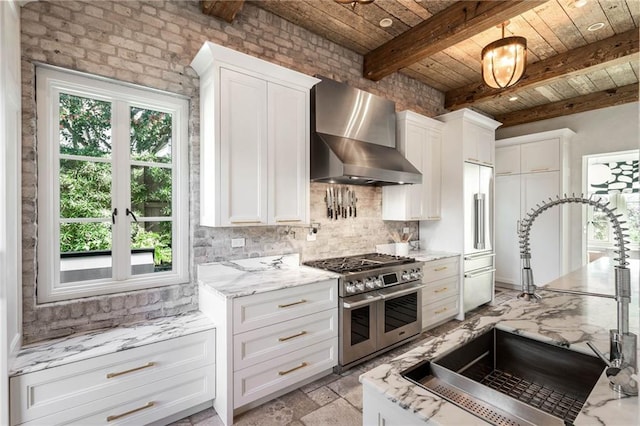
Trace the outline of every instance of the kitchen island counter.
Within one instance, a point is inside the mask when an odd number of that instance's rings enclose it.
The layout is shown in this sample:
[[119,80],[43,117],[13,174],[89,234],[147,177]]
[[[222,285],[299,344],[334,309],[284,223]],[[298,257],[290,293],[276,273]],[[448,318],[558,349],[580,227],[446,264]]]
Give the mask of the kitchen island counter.
[[236,260],[198,265],[197,277],[199,284],[212,289],[225,298],[234,298],[320,282],[331,279],[337,279],[340,275],[330,272],[305,266],[299,264],[299,254],[290,254],[288,255]]
[[[432,339],[403,355],[360,376],[365,395],[364,424],[373,419],[368,417],[367,395],[372,395],[380,403],[389,403],[404,422],[414,418],[416,424],[427,421],[431,424],[483,424],[482,420],[401,377],[401,372],[423,360],[433,358],[451,350],[495,326],[510,331],[585,353],[592,354],[585,342],[591,341],[603,352],[609,352],[609,329],[616,328],[616,300],[587,296],[569,295],[540,290],[542,301],[535,303],[514,299],[494,307],[484,316],[476,317],[444,335]],[[610,389],[604,371],[574,424],[638,425],[640,421],[638,397],[619,397]],[[614,285],[612,260],[602,258],[549,284],[550,287],[592,291],[614,294]],[[631,260],[632,303],[630,307],[630,331],[638,335],[638,277],[639,261]]]

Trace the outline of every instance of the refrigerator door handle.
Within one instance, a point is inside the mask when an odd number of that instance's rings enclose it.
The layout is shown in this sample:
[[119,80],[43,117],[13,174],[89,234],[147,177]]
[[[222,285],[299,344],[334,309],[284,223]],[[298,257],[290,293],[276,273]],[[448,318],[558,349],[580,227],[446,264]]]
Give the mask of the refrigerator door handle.
[[485,249],[485,205],[485,194],[479,193],[474,195],[475,224],[474,241],[474,249]]

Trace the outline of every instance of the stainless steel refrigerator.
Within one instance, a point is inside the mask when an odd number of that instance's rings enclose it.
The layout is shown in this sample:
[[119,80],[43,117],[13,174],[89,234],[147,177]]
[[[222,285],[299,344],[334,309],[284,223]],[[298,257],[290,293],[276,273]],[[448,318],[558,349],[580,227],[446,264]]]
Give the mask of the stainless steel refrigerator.
[[464,169],[464,251],[463,310],[466,312],[492,300],[494,292],[494,276],[493,225],[493,168],[476,164],[464,162]]

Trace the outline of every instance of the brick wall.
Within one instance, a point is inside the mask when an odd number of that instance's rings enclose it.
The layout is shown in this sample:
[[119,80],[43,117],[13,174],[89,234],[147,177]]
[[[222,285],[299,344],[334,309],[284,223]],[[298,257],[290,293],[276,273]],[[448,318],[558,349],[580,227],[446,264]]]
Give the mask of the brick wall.
[[[310,75],[321,74],[396,101],[398,110],[409,109],[431,116],[444,112],[442,93],[403,75],[395,74],[378,83],[361,78],[362,56],[348,50],[250,4],[245,5],[236,22],[229,24],[201,14],[198,1],[85,1],[40,1],[26,4],[22,9],[23,181],[23,331],[25,343],[66,335],[73,332],[112,326],[120,323],[176,314],[197,308],[197,289],[194,280],[195,264],[224,259],[298,252],[306,259],[343,255],[373,250],[375,244],[388,242],[388,232],[408,225],[417,237],[418,222],[382,222],[381,217],[381,190],[377,188],[357,188],[359,201],[359,218],[334,221],[326,220],[323,205],[325,184],[311,184],[311,217],[322,224],[316,242],[307,242],[304,230],[295,228],[289,234],[286,227],[206,228],[198,225],[199,209],[199,79],[189,64],[204,41],[209,40]],[[190,160],[190,234],[192,283],[113,295],[40,305],[36,304],[37,197],[35,119],[35,62],[41,62],[182,94],[191,98],[189,128]],[[231,250],[230,238],[246,237],[246,247]]]

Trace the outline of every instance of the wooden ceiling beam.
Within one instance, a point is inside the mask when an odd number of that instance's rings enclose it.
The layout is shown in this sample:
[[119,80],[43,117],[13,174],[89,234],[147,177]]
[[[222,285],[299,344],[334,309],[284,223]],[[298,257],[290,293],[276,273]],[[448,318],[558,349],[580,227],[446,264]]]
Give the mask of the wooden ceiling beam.
[[364,57],[363,77],[377,82],[382,78],[469,38],[479,33],[489,29],[546,2],[533,0],[518,0],[492,1],[461,1],[454,4],[368,53]]
[[237,14],[243,7],[245,0],[201,0],[201,9],[204,14],[222,19],[229,23],[233,22]]
[[502,123],[502,128],[566,115],[598,109],[633,102],[639,101],[639,84],[635,83],[629,85],[580,96],[560,101],[542,105],[501,115],[495,116],[494,119]]
[[466,86],[448,91],[445,95],[445,109],[456,110],[469,106],[475,103],[494,99],[508,97],[518,91],[549,83],[555,79],[574,73],[579,72],[591,67],[604,64],[639,52],[639,34],[637,28],[545,59],[528,65],[522,79],[514,86],[504,89],[494,89],[481,82],[474,83]]

